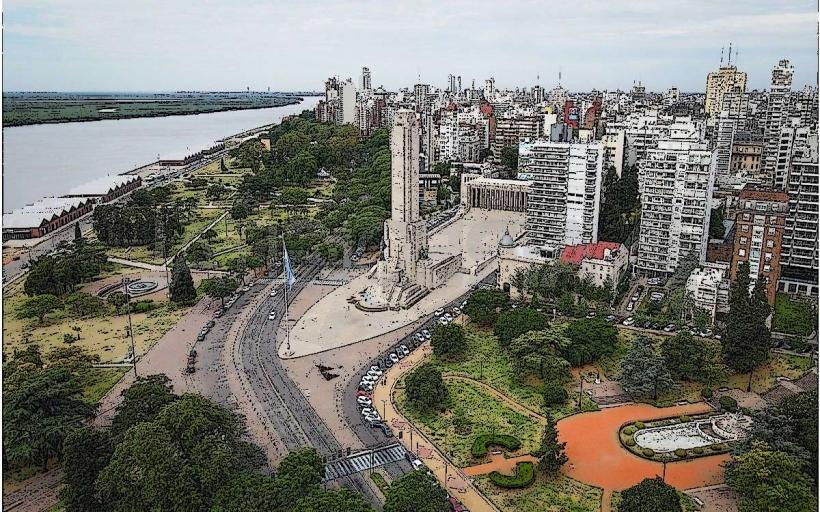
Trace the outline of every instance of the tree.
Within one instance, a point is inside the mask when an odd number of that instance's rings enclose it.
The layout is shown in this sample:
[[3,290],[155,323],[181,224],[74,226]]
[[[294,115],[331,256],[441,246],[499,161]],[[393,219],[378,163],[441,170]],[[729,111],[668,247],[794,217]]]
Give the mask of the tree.
[[189,267],[188,267],[184,253],[179,253],[174,260],[171,277],[170,288],[170,298],[172,302],[182,305],[188,305],[196,302],[196,291]]
[[196,240],[188,246],[184,255],[187,260],[193,263],[207,262],[213,258],[213,251],[210,245],[203,240]]
[[530,308],[519,308],[500,313],[495,324],[494,333],[502,346],[508,346],[512,340],[529,331],[536,331],[545,329],[547,326],[547,320],[544,315]]
[[128,301],[128,298],[126,294],[120,291],[115,291],[108,294],[106,300],[108,303],[118,309],[125,305]]
[[337,244],[330,242],[324,242],[316,248],[317,251],[322,257],[330,262],[336,262],[342,259],[343,253],[343,249]]
[[712,239],[723,239],[725,231],[725,228],[723,224],[725,218],[723,208],[713,208],[710,213],[709,236]]
[[653,400],[657,400],[658,393],[675,387],[675,383],[666,367],[664,359],[656,353],[651,341],[643,336],[635,339],[626,356],[621,363],[621,371],[618,379],[629,394],[640,396],[651,396]]
[[108,463],[113,452],[113,443],[108,430],[99,430],[87,427],[83,427],[71,432],[64,441],[64,455],[63,459],[64,487],[60,493],[60,499],[67,512],[94,512],[105,508],[96,495],[94,484],[99,473]]
[[446,491],[440,487],[435,480],[428,477],[424,471],[411,471],[400,476],[392,482],[386,493],[386,499],[383,512],[447,512],[449,508]]
[[558,434],[556,426],[552,416],[548,414],[547,421],[542,436],[540,446],[535,455],[538,459],[538,468],[548,475],[555,475],[568,460],[565,452],[566,443],[562,443],[558,441]]
[[213,183],[207,188],[206,196],[215,200],[219,201],[224,197],[227,192],[227,187],[221,183]]
[[564,384],[557,381],[551,380],[545,382],[542,391],[542,396],[544,401],[544,405],[546,408],[560,406],[566,403],[569,398],[569,394]]
[[117,434],[122,434],[134,425],[153,420],[164,407],[176,400],[177,396],[173,394],[170,380],[167,376],[160,374],[143,377],[138,377],[136,381],[121,393],[122,400],[116,408],[116,413],[112,422],[112,430]]
[[218,236],[217,232],[212,228],[210,228],[202,232],[201,237],[203,239],[211,243],[214,239],[218,237]]
[[514,171],[518,169],[518,145],[511,145],[503,148],[501,154],[501,164],[509,170]]
[[431,344],[434,354],[438,357],[445,359],[453,359],[457,358],[464,353],[467,347],[467,343],[463,327],[456,324],[449,324],[436,326],[432,333]]
[[765,442],[772,450],[786,453],[800,460],[803,466],[803,473],[810,476],[815,483],[818,475],[818,393],[816,389],[810,392],[800,393],[776,405],[768,407],[761,411],[752,413],[754,417],[750,436],[741,448],[741,452],[750,450],[756,443]]
[[445,408],[448,396],[448,392],[443,381],[441,371],[434,365],[430,363],[425,363],[414,370],[406,377],[406,392],[408,400],[416,407],[420,410],[441,410]]
[[640,217],[640,202],[638,186],[638,169],[636,165],[625,166],[619,179],[614,166],[609,168],[606,174],[603,185],[603,200],[600,211],[600,220],[598,226],[598,239],[622,243],[627,241]]
[[772,450],[764,443],[756,443],[751,450],[733,457],[726,469],[726,479],[729,487],[739,495],[739,511],[744,512],[803,512],[817,509],[817,500],[812,491],[812,487],[802,471],[801,462],[796,458],[786,453]]
[[690,275],[699,264],[699,253],[696,251],[691,251],[681,258],[673,274],[670,278],[669,284],[671,289],[676,290],[685,287],[687,281]]
[[237,474],[258,469],[264,461],[261,449],[242,440],[246,433],[244,422],[236,415],[199,395],[185,394],[164,407],[153,420],[139,423],[128,429],[115,449],[108,465],[100,472],[96,484],[96,489],[107,510],[122,511],[134,510],[135,504],[142,510],[209,510],[219,490]]
[[751,385],[752,371],[768,360],[771,341],[771,335],[765,323],[769,312],[768,303],[761,299],[763,287],[762,279],[757,279],[761,284],[752,295],[750,292],[749,262],[742,262],[738,267],[736,278],[730,289],[729,305],[730,309],[727,320],[725,334],[722,340],[722,354],[724,362],[737,373],[749,373],[749,389]]
[[558,353],[573,366],[579,366],[592,362],[605,355],[612,353],[617,342],[618,333],[616,328],[611,324],[600,318],[585,319],[573,321],[566,329],[565,334],[569,340],[569,344],[558,348]]
[[237,220],[243,220],[247,218],[250,214],[250,209],[245,201],[239,200],[234,202],[230,211],[230,215],[232,219]]
[[63,449],[63,442],[67,435],[80,426],[81,422],[92,414],[94,408],[82,400],[80,385],[67,369],[56,367],[34,372],[9,392],[4,393],[3,410],[3,438],[4,458],[9,466],[19,468],[31,465],[35,465],[45,470],[50,459],[62,457]]
[[200,284],[202,291],[211,298],[217,298],[221,300],[221,304],[224,308],[224,299],[234,293],[240,284],[233,278],[222,276],[203,280]]
[[373,508],[359,495],[345,489],[337,491],[321,490],[314,491],[295,502],[292,510],[333,512],[373,512]]
[[37,318],[39,323],[43,323],[46,315],[55,311],[62,306],[59,298],[51,294],[42,294],[27,299],[19,306],[17,315],[21,318]]
[[82,239],[82,234],[79,221],[74,226],[74,239],[77,240]]
[[705,382],[715,375],[716,368],[715,358],[717,354],[715,349],[710,342],[702,338],[693,336],[687,331],[682,331],[672,337],[666,338],[661,345],[661,354],[672,376],[676,379]]
[[469,316],[471,321],[483,326],[489,326],[494,324],[498,316],[499,309],[506,308],[509,301],[507,295],[502,291],[495,289],[490,290],[482,289],[477,291],[470,296],[467,304],[464,309],[465,314]]
[[621,512],[682,512],[683,510],[680,502],[680,498],[675,488],[667,484],[659,477],[645,479],[639,483],[623,491],[621,495],[621,502],[618,509]]
[[107,312],[106,303],[101,298],[91,294],[83,292],[74,292],[65,297],[62,302],[66,309],[76,318],[80,318],[99,315]]
[[[565,360],[555,355],[557,348],[569,344],[561,326],[554,325],[542,331],[529,331],[514,339],[509,346],[509,352],[515,372],[519,379],[523,379],[531,375],[535,375],[546,383],[554,383],[561,388],[571,380],[570,364]],[[561,393],[554,388],[550,391]]]
[[289,452],[282,460],[277,469],[276,479],[278,484],[280,501],[287,503],[294,503],[302,497],[306,490],[317,489],[322,480],[324,473],[324,468],[320,455],[312,448],[304,448]]

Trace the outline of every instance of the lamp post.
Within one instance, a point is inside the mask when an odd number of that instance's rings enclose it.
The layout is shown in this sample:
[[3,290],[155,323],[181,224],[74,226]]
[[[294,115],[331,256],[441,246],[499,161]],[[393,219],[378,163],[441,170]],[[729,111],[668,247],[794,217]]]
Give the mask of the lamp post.
[[583,375],[579,370],[579,380],[580,386],[579,391],[578,404],[579,412],[581,409],[582,398],[583,388]]
[[386,404],[387,400],[386,399],[382,399],[383,407],[383,414],[382,416],[384,421],[386,422]]

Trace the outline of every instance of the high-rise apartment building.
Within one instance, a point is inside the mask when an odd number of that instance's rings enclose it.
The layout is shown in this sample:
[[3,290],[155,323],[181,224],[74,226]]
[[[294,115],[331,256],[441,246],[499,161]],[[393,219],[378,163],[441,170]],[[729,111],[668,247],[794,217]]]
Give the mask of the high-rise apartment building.
[[780,272],[782,243],[784,235],[787,214],[789,207],[789,196],[785,192],[747,185],[739,194],[735,222],[735,232],[731,265],[731,280],[735,280],[741,263],[748,262],[750,266],[749,272],[752,285],[759,279],[766,279],[767,301],[773,305],[775,300]]
[[732,153],[734,140],[737,127],[737,120],[732,118],[727,111],[721,111],[716,121],[717,124],[716,129],[717,133],[715,149],[715,178],[719,183],[725,180],[730,176]]
[[337,123],[342,124],[356,124],[356,88],[352,80],[349,78],[339,84],[339,93],[340,109],[338,114]]
[[782,59],[772,70],[771,88],[769,92],[765,118],[764,131],[763,173],[769,178],[775,187],[783,187],[783,173],[777,180],[775,175],[778,161],[778,153],[781,135],[781,128],[785,125],[789,115],[789,99],[794,69],[788,60]]
[[362,69],[360,81],[360,89],[363,91],[370,91],[372,87],[371,86],[371,73],[368,67],[363,67]]
[[732,91],[742,93],[746,90],[747,76],[745,72],[738,71],[736,66],[729,65],[727,66],[722,66],[716,71],[711,72],[707,74],[705,105],[705,112],[707,116],[713,117],[718,115],[722,109],[724,95],[728,92]]
[[671,274],[683,258],[694,251],[702,262],[705,258],[709,231],[710,201],[714,184],[714,172],[713,155],[694,132],[687,133],[682,130],[673,130],[669,137],[659,141],[657,148],[647,150],[647,157],[639,162],[639,187],[641,202],[641,223],[636,268],[639,272],[650,275]]
[[527,224],[528,244],[556,247],[597,242],[597,237],[603,168],[603,148],[600,143],[582,144],[539,140],[519,145],[519,167],[531,180],[527,206]]
[[521,142],[529,140],[534,140],[543,136],[543,129],[544,121],[542,116],[536,115],[520,115],[513,117],[503,117],[496,120],[495,136],[491,147],[495,162],[500,164],[502,153],[504,148],[517,145]]
[[789,197],[789,205],[782,250],[781,263],[783,274],[781,286],[783,290],[792,293],[817,294],[818,246],[818,231],[820,227],[818,208],[820,201],[820,173],[818,166],[817,134],[815,132],[792,158],[786,191]]

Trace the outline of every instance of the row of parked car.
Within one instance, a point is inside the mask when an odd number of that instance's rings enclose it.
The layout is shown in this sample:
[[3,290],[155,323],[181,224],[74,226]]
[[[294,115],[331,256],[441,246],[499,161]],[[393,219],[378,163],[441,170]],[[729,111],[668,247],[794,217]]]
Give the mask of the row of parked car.
[[[622,320],[621,324],[625,326],[656,330],[661,330],[665,332],[670,333],[678,331],[678,325],[674,323],[664,324],[649,320],[641,321],[637,321],[634,317],[630,316]],[[693,335],[705,338],[714,338],[719,340],[723,337],[709,328],[701,329],[691,326],[685,326],[680,330],[683,332],[688,332]],[[613,316],[609,316],[606,320],[611,321],[617,318]]]

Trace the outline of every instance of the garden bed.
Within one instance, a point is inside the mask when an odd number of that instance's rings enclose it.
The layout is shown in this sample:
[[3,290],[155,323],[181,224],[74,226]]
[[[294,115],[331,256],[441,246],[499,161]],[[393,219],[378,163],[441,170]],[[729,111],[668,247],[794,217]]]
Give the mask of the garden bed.
[[535,481],[535,469],[532,462],[519,462],[516,467],[513,475],[506,475],[493,470],[489,475],[489,478],[492,483],[504,489],[519,489],[528,487]]

